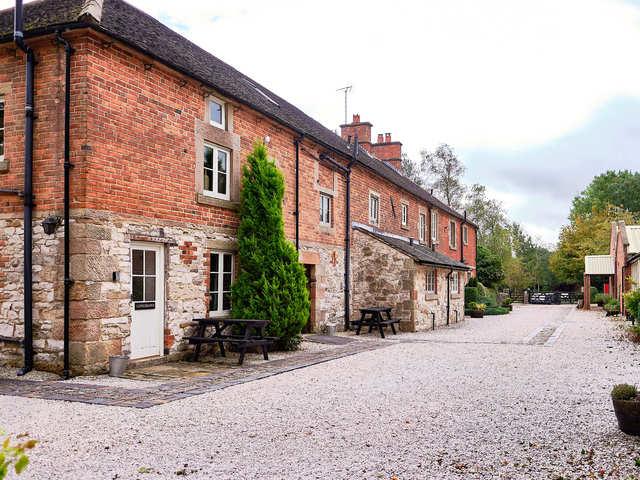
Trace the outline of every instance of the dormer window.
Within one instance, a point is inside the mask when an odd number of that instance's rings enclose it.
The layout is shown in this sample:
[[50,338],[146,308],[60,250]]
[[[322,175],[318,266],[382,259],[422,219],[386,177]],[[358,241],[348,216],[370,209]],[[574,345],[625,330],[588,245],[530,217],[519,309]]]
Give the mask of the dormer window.
[[214,126],[222,129],[226,129],[226,112],[225,103],[221,100],[212,96],[209,100],[209,120],[210,124]]

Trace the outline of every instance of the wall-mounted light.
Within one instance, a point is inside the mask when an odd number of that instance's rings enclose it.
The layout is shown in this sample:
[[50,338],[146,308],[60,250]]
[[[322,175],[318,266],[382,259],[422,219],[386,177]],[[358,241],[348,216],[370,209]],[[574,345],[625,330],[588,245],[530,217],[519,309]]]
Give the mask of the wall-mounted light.
[[47,216],[42,222],[42,226],[44,230],[45,234],[50,235],[54,233],[59,225],[61,225],[61,218],[58,216]]
[[269,145],[269,144],[271,140],[270,136],[268,135],[266,135],[263,140],[264,140],[265,145]]

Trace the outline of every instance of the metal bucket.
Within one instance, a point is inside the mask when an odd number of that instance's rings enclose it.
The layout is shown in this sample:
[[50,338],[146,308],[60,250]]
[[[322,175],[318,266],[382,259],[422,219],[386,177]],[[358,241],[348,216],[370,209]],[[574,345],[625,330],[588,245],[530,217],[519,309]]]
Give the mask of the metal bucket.
[[327,324],[326,327],[326,335],[329,336],[334,336],[336,333],[336,324]]
[[129,360],[129,356],[124,355],[109,356],[109,376],[114,377],[120,377],[123,375],[127,368]]

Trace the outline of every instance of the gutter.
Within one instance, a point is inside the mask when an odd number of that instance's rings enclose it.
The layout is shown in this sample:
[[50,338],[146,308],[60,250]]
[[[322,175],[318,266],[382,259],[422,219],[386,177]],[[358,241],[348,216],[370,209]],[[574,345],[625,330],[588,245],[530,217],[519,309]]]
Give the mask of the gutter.
[[22,368],[16,373],[20,376],[24,375],[33,369],[33,290],[32,269],[33,231],[32,223],[33,211],[33,149],[34,115],[34,78],[36,61],[35,52],[24,42],[23,25],[23,9],[22,0],[16,0],[14,15],[14,43],[26,56],[25,99],[24,152],[24,183],[23,196],[24,200],[23,219],[24,242],[23,249],[23,257],[24,317],[24,337],[23,341],[24,355],[24,363]]
[[58,43],[64,46],[65,54],[65,88],[64,111],[64,212],[63,216],[64,230],[64,268],[63,331],[63,378],[70,379],[70,356],[69,351],[70,335],[69,331],[70,323],[70,291],[74,281],[70,277],[70,173],[73,166],[70,161],[70,107],[71,85],[71,57],[74,52],[73,48],[67,40],[58,32],[56,39]]

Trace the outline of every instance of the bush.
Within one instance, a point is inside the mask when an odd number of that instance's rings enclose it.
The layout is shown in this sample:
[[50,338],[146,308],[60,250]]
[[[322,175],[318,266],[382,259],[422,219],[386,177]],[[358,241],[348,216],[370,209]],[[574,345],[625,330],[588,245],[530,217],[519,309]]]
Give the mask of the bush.
[[297,348],[301,332],[308,320],[310,309],[310,303],[304,267],[299,263],[297,249],[285,238],[282,210],[284,191],[284,179],[274,162],[268,158],[267,149],[263,144],[256,144],[243,169],[239,228],[238,235],[240,273],[232,288],[232,314],[233,318],[264,319],[271,321],[266,329],[267,335],[279,337],[278,348],[285,349]]
[[477,277],[471,277],[468,282],[467,285],[467,287],[477,287],[479,282],[478,281]]
[[502,306],[505,307],[509,307],[513,302],[513,300],[509,297],[506,297],[502,303]]
[[469,287],[465,287],[465,305],[470,305],[470,304],[478,301],[479,299],[479,292],[477,287],[471,287],[467,286]]
[[612,388],[611,395],[612,399],[617,400],[631,400],[637,397],[637,390],[635,386],[627,384],[617,384]]
[[509,309],[504,307],[496,306],[492,306],[494,307],[487,307],[484,313],[486,315],[502,315],[507,314],[509,313]]
[[633,325],[628,327],[627,331],[630,342],[631,341],[635,343],[640,343],[640,325]]
[[627,310],[635,319],[640,320],[640,288],[632,291],[628,292],[624,295],[626,308]]
[[12,442],[10,437],[6,437],[0,444],[0,479],[4,479],[10,472],[12,466],[17,475],[21,474],[29,464],[29,459],[25,451],[35,448],[36,440],[23,440],[27,435],[23,434],[17,436],[18,442]]
[[473,311],[480,312],[484,312],[486,308],[486,305],[482,303],[471,302],[469,305],[469,309]]
[[598,293],[598,291],[596,287],[590,287],[590,301],[591,303],[595,303],[595,297]]
[[609,294],[599,293],[594,296],[594,303],[602,304],[603,305],[607,304],[612,298]]
[[604,305],[604,309],[608,312],[620,312],[620,304],[618,300],[616,299],[609,299],[609,301]]

